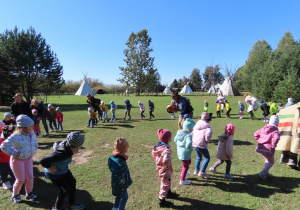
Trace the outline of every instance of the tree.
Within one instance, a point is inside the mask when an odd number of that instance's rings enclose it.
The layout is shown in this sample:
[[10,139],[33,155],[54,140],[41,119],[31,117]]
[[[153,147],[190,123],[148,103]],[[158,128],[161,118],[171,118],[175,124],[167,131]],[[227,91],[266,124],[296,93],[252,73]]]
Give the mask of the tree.
[[132,32],[126,44],[128,48],[124,50],[124,54],[126,58],[124,60],[127,66],[125,67],[119,67],[121,71],[122,78],[119,78],[118,81],[127,86],[132,85],[137,91],[138,96],[142,90],[149,90],[151,84],[156,84],[160,78],[156,68],[154,66],[154,57],[150,57],[150,53],[154,50],[150,46],[152,39],[148,35],[148,30],[144,29],[137,33]]
[[215,67],[211,66],[207,66],[205,69],[205,72],[203,74],[204,84],[206,84],[206,86],[202,88],[208,88],[212,85],[214,85],[218,83],[222,83],[223,79],[224,81],[224,77],[223,75],[220,71],[220,69],[219,65],[215,65]]
[[202,80],[200,73],[200,70],[196,68],[195,67],[190,76],[190,78],[191,88],[193,87],[194,88],[193,91],[197,90],[195,89],[199,89],[201,88]]
[[170,87],[171,91],[173,88],[178,88],[179,86],[178,82],[175,78],[174,80],[171,84]]
[[2,34],[0,34],[0,70],[11,79],[3,81],[5,85],[10,85],[9,82],[14,82],[15,92],[22,92],[27,101],[31,100],[34,94],[43,91],[51,89],[52,90],[61,86],[63,82],[62,76],[63,72],[63,67],[61,66],[57,57],[41,34],[36,34],[35,30],[31,27],[25,31],[23,30],[19,31],[16,26],[12,31],[7,30]]

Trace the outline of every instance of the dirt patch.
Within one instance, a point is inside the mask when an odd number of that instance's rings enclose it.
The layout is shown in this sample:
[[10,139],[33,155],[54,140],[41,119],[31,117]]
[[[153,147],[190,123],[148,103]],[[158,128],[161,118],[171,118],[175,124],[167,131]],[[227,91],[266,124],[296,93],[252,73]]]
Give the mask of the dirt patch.
[[93,153],[93,150],[81,150],[80,152],[73,156],[72,161],[73,161],[75,165],[87,163],[89,158],[90,158],[92,157],[88,157]]
[[141,144],[143,146],[147,148],[153,148],[153,145]]
[[109,146],[111,145],[107,142],[103,142],[102,147],[107,148],[111,147]]

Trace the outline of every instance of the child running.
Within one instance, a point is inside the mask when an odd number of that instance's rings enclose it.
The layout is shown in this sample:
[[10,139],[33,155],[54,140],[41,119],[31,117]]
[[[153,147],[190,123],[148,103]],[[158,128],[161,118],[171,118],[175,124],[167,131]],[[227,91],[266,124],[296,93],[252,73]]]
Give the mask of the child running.
[[195,127],[195,123],[192,119],[188,118],[183,122],[183,130],[178,130],[178,131],[174,139],[175,144],[176,142],[177,148],[177,153],[178,157],[182,162],[182,169],[181,176],[179,184],[183,185],[187,185],[191,184],[191,181],[185,179],[186,176],[190,176],[192,174],[188,173],[189,166],[191,163],[191,155],[193,150],[192,141],[192,137],[191,133],[193,130],[194,125]]
[[104,101],[101,101],[100,108],[102,110],[103,114],[103,119],[102,123],[105,123],[105,118],[107,121],[108,122],[109,122],[108,113],[107,115],[108,108],[105,104]]
[[244,108],[245,108],[244,104],[240,101],[238,101],[239,109],[239,115],[241,120],[243,117]]
[[127,202],[128,198],[127,188],[133,183],[130,174],[126,161],[127,161],[128,157],[126,153],[129,147],[129,145],[125,138],[121,137],[120,137],[115,140],[114,147],[114,149],[112,153],[112,156],[108,158],[108,166],[111,172],[111,180],[112,194],[117,197],[115,197],[115,202],[113,207],[112,210],[124,210]]
[[154,103],[149,100],[148,99],[149,110],[149,114],[150,118],[149,119],[153,118],[153,120],[155,116],[153,115],[154,109]]
[[140,116],[141,118],[139,119],[144,119],[145,117],[144,113],[145,109],[145,108],[144,104],[140,101],[138,101],[138,103],[140,110]]
[[[197,158],[195,164],[195,169],[194,174],[206,179],[210,178],[210,176],[209,175],[205,173],[207,167],[210,160],[209,150],[208,152],[207,146],[211,139],[213,133],[210,124],[211,119],[208,113],[207,112],[203,112],[200,119],[196,124],[193,131],[193,146],[196,152],[197,156]],[[204,156],[204,160],[201,167],[201,171],[200,168],[200,163],[202,159],[202,156]]]
[[117,121],[116,120],[115,115],[116,109],[117,111],[117,105],[113,102],[115,101],[111,101],[110,103],[111,105],[111,109],[112,117],[110,121],[111,122]]
[[56,108],[57,114],[57,118],[56,119],[57,125],[57,129],[62,131],[63,129],[62,123],[63,121],[63,114],[60,109],[60,107],[58,107]]
[[261,100],[260,103],[260,108],[263,112],[264,119],[263,122],[268,123],[268,119],[267,117],[270,113],[269,111],[270,107],[263,101],[265,100]]
[[72,159],[72,156],[77,153],[79,149],[83,144],[85,140],[83,135],[78,132],[72,132],[67,135],[66,140],[53,143],[53,148],[54,152],[50,155],[43,158],[39,161],[44,168],[45,177],[51,180],[54,186],[58,188],[59,192],[55,204],[52,208],[52,210],[57,210],[62,209],[63,203],[67,195],[69,197],[68,202],[68,210],[77,209],[84,209],[84,205],[76,202],[76,180],[69,169],[69,165]]
[[167,198],[176,198],[179,196],[176,193],[171,191],[171,178],[173,171],[172,167],[171,154],[171,146],[168,144],[171,140],[172,135],[170,131],[165,129],[159,129],[157,133],[160,142],[158,142],[156,146],[155,145],[152,151],[152,156],[156,164],[156,169],[158,173],[158,177],[160,178],[161,182],[159,196],[159,207],[168,207],[172,206],[172,202],[164,200]]
[[225,178],[232,179],[235,177],[230,174],[231,165],[232,161],[231,160],[233,157],[233,137],[235,130],[235,126],[232,124],[227,124],[225,128],[225,133],[224,133],[220,136],[218,136],[219,141],[218,146],[218,148],[216,157],[219,159],[209,170],[210,171],[214,173],[218,173],[216,170],[217,167],[225,162],[226,162],[226,172],[224,176]]
[[126,99],[124,100],[125,106],[125,111],[124,120],[125,120],[128,113],[128,118],[129,116],[128,120],[132,119],[131,118],[130,113],[132,106],[130,102],[130,100]]
[[16,180],[13,186],[13,192],[11,198],[14,203],[19,203],[23,201],[20,195],[20,191],[24,183],[25,184],[26,198],[28,200],[36,200],[37,196],[33,194],[32,189],[33,191],[33,162],[32,158],[36,151],[38,147],[38,143],[36,139],[36,136],[33,131],[33,125],[34,123],[32,119],[26,115],[22,114],[17,117],[16,121],[17,125],[17,130],[4,141],[1,145],[1,150],[6,154],[11,156],[10,161],[10,165],[16,179]]
[[89,106],[88,111],[89,118],[87,127],[90,127],[90,124],[92,124],[92,128],[94,128],[95,122],[97,115],[96,111],[95,113],[94,110],[94,109],[90,107]]
[[254,133],[254,138],[257,140],[258,144],[256,149],[256,153],[257,152],[262,154],[265,160],[265,164],[263,170],[259,173],[260,177],[264,180],[268,178],[268,177],[272,177],[273,175],[269,173],[270,168],[274,165],[274,160],[275,148],[280,138],[280,134],[278,130],[279,119],[277,115],[272,115],[270,118],[269,123],[262,128],[258,130]]
[[229,102],[227,101],[229,100],[225,100],[226,112],[226,117],[229,118],[230,118],[231,107]]

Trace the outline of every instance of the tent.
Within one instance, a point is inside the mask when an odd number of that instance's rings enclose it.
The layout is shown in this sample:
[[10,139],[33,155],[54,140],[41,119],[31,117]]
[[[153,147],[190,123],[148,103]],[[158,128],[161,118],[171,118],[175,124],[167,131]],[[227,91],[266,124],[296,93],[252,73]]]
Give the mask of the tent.
[[217,91],[214,85],[212,85],[208,91],[207,93],[215,93],[216,95]]
[[[220,85],[219,83],[214,86],[214,87],[216,91],[218,91],[220,89],[221,83]],[[216,92],[216,93],[217,93],[217,92]]]
[[186,94],[193,93],[193,92],[189,85],[188,86],[188,82],[183,88],[180,93],[182,94]]
[[86,78],[85,76],[84,79],[79,88],[75,94],[76,95],[82,96],[85,95],[89,94],[94,95],[96,94],[94,92],[88,83],[87,79]]
[[222,95],[225,96],[238,96],[239,94],[239,92],[233,87],[232,82],[229,76],[226,76],[224,81],[222,85],[221,85],[218,93],[222,92]]
[[171,94],[172,92],[169,87],[166,86],[166,87],[163,92],[165,94]]

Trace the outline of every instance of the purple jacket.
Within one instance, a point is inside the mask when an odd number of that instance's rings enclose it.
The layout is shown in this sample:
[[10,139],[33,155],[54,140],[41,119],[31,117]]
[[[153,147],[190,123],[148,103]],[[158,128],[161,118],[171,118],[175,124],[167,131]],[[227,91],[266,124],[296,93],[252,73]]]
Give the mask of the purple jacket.
[[192,146],[198,148],[203,148],[201,149],[207,148],[207,146],[209,142],[211,139],[213,133],[209,123],[205,122],[207,121],[199,120],[194,127],[193,132],[193,136],[192,140],[193,140]]
[[275,126],[269,125],[265,125],[264,127],[258,130],[254,133],[254,138],[257,140],[258,144],[256,150],[258,152],[264,154],[270,155],[274,155],[275,151],[275,148],[280,138],[280,134],[277,127]]

